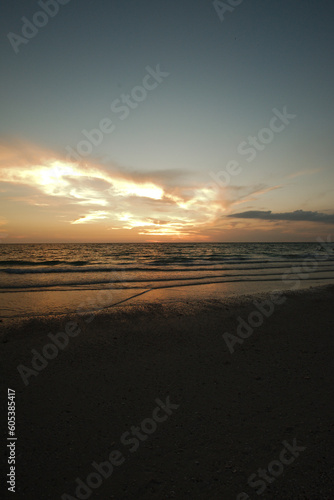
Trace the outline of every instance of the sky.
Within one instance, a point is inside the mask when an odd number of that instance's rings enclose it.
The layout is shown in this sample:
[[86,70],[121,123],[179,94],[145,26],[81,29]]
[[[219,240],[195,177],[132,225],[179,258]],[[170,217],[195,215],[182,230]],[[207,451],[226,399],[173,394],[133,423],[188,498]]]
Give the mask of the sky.
[[2,62],[0,144],[0,241],[4,243],[60,242],[209,242],[314,241],[332,234],[334,226],[333,99],[334,5],[330,0],[249,0],[239,1],[183,0],[103,1],[73,0],[13,0],[2,5],[0,58]]

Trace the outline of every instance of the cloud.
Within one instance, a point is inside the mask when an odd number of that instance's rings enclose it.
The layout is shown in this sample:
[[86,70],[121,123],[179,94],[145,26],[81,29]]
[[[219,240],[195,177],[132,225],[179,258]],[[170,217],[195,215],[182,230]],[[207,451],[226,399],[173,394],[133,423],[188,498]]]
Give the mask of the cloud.
[[240,205],[246,203],[254,202],[260,197],[272,191],[280,189],[284,186],[281,185],[269,186],[263,183],[253,185],[245,186],[236,185],[229,186],[225,189],[224,194],[225,199],[224,204],[225,208],[230,208],[236,205]]
[[[333,224],[334,216],[312,212],[299,211],[283,214],[276,214],[269,211],[251,211],[222,216],[224,212],[243,203],[245,208],[253,209],[254,201],[283,186],[271,186],[261,183],[250,185],[221,187],[212,185],[207,177],[192,177],[184,170],[155,170],[151,172],[130,171],[129,167],[123,168],[119,165],[100,163],[96,161],[70,162],[57,153],[30,145],[0,142],[0,188],[11,211],[10,224],[17,222],[17,203],[27,209],[27,214],[32,214],[32,224],[38,225],[39,221],[50,221],[50,231],[53,224],[66,232],[66,226],[71,227],[74,235],[82,228],[83,235],[87,224],[86,234],[90,234],[93,224],[97,225],[99,231],[120,230],[123,238],[147,237],[152,241],[155,236],[172,239],[211,240],[229,236],[229,231],[245,231],[243,219],[260,219],[269,221],[298,220]],[[268,230],[272,230],[273,222],[267,222]],[[256,205],[262,210],[266,205]]]
[[110,216],[109,215],[108,212],[100,211],[95,211],[80,217],[79,219],[72,221],[71,220],[71,224],[83,224],[95,222],[99,220],[106,219]]
[[300,221],[309,222],[330,224],[334,224],[334,214],[326,214],[318,212],[310,211],[297,210],[293,212],[278,213],[274,213],[270,211],[249,211],[233,214],[226,216],[230,218],[249,219],[257,219],[273,221]]
[[318,168],[314,169],[308,169],[299,171],[291,174],[287,176],[287,179],[291,179],[303,176],[309,175],[313,175],[319,172],[324,170],[323,166]]
[[39,149],[30,145],[6,143],[0,144],[0,187],[5,188],[7,200],[13,203],[21,203],[51,211],[64,222],[76,225],[108,223],[117,229],[134,230],[139,234],[174,236],[186,236],[199,234],[203,227],[213,224],[224,209],[220,192],[203,183],[193,184],[179,182],[182,175],[185,179],[185,172],[181,172],[179,177],[176,171],[155,171],[151,173],[130,172],[112,164],[107,166],[92,162],[72,163],[56,153]]

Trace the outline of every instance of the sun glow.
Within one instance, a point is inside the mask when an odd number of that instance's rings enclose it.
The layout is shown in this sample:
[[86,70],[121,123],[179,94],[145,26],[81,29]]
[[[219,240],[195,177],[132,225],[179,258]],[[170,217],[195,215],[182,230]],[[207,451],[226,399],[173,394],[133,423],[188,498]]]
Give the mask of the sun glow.
[[223,209],[218,194],[214,189],[206,187],[173,187],[167,188],[146,176],[137,177],[123,174],[114,168],[110,170],[99,164],[88,163],[83,164],[73,163],[56,158],[45,160],[47,156],[45,152],[29,152],[19,161],[15,163],[19,155],[0,155],[0,182],[27,186],[32,189],[26,197],[21,195],[15,199],[45,210],[49,207],[61,206],[61,214],[58,218],[62,224],[68,223],[74,226],[98,224],[108,230],[134,231],[134,234],[151,237],[158,236],[196,239],[199,235],[199,230],[212,223]]

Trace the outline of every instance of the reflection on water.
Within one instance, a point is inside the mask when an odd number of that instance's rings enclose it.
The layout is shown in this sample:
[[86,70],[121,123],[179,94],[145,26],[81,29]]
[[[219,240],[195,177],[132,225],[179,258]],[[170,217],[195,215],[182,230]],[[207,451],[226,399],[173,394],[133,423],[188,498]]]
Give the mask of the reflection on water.
[[[333,244],[322,247],[314,243],[237,244],[233,243],[196,243],[190,244],[66,244],[0,245],[0,298],[1,316],[33,314],[61,314],[76,311],[79,307],[92,308],[105,307],[154,288],[154,297],[179,297],[190,296],[198,298],[205,295],[224,297],[226,293],[249,293],[282,288],[291,289],[297,279],[305,286],[334,282],[334,259]],[[153,296],[153,291],[132,300],[147,300]]]

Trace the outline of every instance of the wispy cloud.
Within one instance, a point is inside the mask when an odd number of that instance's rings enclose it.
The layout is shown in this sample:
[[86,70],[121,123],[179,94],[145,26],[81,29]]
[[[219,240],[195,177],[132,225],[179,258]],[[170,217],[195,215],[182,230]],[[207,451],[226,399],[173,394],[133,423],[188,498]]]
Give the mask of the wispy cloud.
[[226,201],[226,206],[233,207],[233,206],[256,201],[258,198],[272,191],[280,189],[284,186],[281,185],[269,186],[265,184],[259,184],[251,186],[229,186],[226,193],[231,193],[230,199]]
[[[141,235],[189,236],[197,234],[202,226],[212,224],[224,209],[219,191],[205,185],[186,185],[183,177],[183,185],[178,184],[178,175],[166,171],[143,174],[136,172],[123,171],[113,165],[107,166],[96,163],[71,163],[48,151],[41,151],[36,148],[23,146],[17,147],[3,145],[0,149],[0,182],[10,187],[7,194],[7,199],[39,207],[51,207],[54,211],[58,205],[63,220],[75,225],[108,222],[116,229],[134,230]],[[172,180],[174,174],[174,186]],[[66,218],[66,206],[68,214]]]
[[314,169],[308,169],[299,171],[291,174],[286,177],[288,179],[293,179],[298,177],[305,176],[313,175],[319,172],[324,170],[323,166],[318,168]]
[[96,212],[91,212],[73,221],[71,221],[71,224],[83,224],[95,222],[99,220],[107,219],[109,215],[108,212],[98,211],[94,211]]

